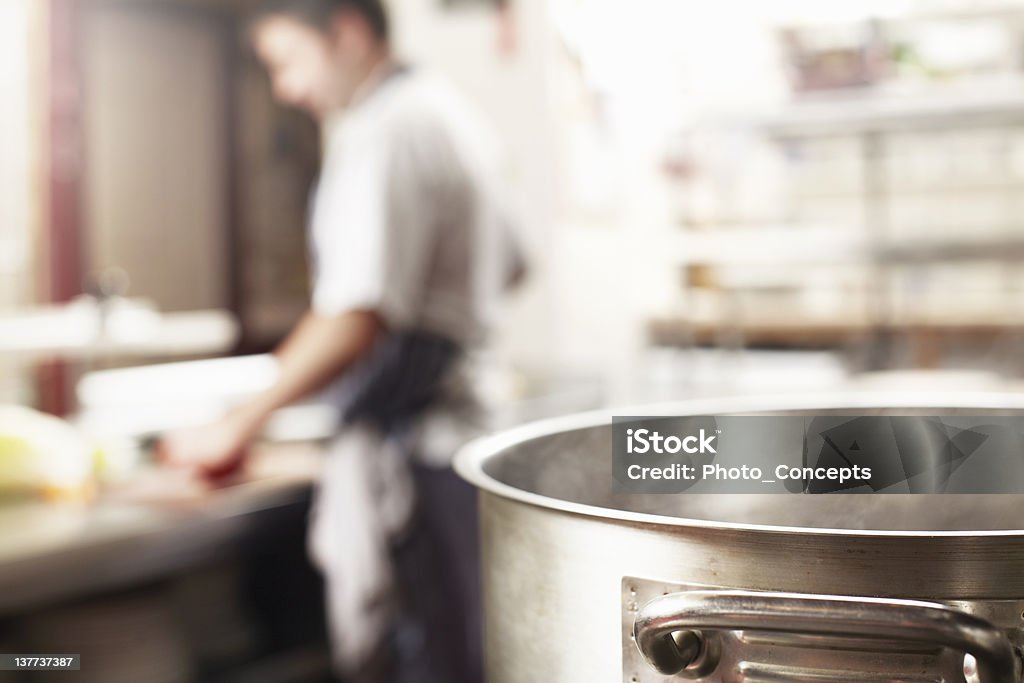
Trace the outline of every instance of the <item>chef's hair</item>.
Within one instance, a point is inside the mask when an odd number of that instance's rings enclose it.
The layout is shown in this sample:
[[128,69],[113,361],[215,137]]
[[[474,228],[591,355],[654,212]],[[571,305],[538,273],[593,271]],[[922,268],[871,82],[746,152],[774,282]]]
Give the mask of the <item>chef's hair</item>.
[[384,41],[388,41],[390,28],[388,13],[383,0],[267,0],[256,13],[255,18],[256,22],[269,17],[284,16],[298,21],[320,31],[326,31],[334,15],[339,11],[348,10],[356,12],[366,20],[377,39]]

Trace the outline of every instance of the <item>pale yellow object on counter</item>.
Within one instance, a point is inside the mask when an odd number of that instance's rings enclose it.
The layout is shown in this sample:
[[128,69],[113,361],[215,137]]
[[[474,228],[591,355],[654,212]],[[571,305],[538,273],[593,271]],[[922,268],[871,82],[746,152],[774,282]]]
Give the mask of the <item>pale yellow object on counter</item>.
[[95,450],[91,443],[71,425],[60,419],[20,406],[0,406],[0,494],[13,495],[30,493],[40,495],[48,499],[71,500],[89,499],[94,491],[94,474]]

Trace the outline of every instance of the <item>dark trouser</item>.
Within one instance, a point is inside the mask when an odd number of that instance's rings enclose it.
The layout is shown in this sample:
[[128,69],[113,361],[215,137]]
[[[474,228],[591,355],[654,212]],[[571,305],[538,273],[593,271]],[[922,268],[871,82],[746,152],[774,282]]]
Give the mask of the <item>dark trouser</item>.
[[456,475],[452,469],[414,465],[412,469],[418,496],[418,507],[410,534],[395,549],[395,561],[399,592],[402,605],[394,640],[395,660],[394,683],[483,683],[481,584],[477,502],[475,489]]

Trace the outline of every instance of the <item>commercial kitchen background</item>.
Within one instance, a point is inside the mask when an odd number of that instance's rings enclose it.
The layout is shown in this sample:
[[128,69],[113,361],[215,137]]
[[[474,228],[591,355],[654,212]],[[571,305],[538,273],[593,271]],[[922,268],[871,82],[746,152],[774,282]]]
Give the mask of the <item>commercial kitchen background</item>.
[[[1004,0],[760,1],[588,0],[392,0],[398,53],[445,74],[476,102],[505,140],[507,185],[534,268],[527,287],[511,299],[496,338],[495,368],[485,387],[505,424],[566,411],[641,401],[728,394],[831,390],[850,387],[1020,390],[1024,355],[1024,3]],[[149,568],[121,572],[90,549],[129,533],[180,533],[181,510],[200,503],[144,474],[146,436],[208,417],[266,380],[262,359],[196,365],[196,360],[264,353],[282,336],[307,303],[303,216],[319,144],[310,122],[273,104],[264,74],[243,44],[244,0],[3,0],[0,18],[0,404],[28,406],[72,419],[102,451],[100,494],[122,500],[101,521],[80,510],[63,516],[33,508],[19,495],[0,509],[0,584],[9,595],[0,618],[0,647],[62,627],[74,633],[129,633],[162,603],[154,593],[122,594],[185,567],[177,545],[129,561]],[[216,540],[234,536],[232,505],[264,510],[268,489],[301,507],[301,486],[281,492],[279,480],[304,481],[295,468],[326,419],[313,404],[278,420],[277,441],[302,454],[267,458],[263,487],[236,494],[196,523]],[[170,621],[150,640],[166,661],[192,661]],[[240,626],[205,660],[245,661],[248,632]],[[56,570],[96,556],[103,580],[76,584]],[[193,580],[237,584],[237,566],[217,557],[219,570]],[[317,657],[276,660],[298,672]],[[280,576],[304,571],[281,553]]]

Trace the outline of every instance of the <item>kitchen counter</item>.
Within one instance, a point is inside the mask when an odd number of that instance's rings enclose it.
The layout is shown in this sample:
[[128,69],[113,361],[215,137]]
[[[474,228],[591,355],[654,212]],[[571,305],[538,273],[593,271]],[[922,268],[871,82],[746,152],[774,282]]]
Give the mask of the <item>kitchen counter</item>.
[[261,446],[252,457],[246,474],[238,483],[215,489],[204,489],[169,472],[151,470],[108,488],[91,503],[49,503],[37,501],[0,505],[0,616],[24,612],[45,605],[167,577],[216,558],[242,553],[275,540],[275,533],[287,528],[291,534],[304,521],[312,488],[319,469],[320,447],[307,444]]

